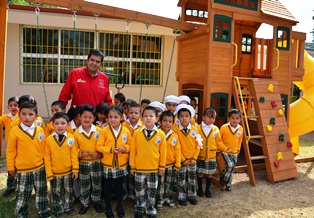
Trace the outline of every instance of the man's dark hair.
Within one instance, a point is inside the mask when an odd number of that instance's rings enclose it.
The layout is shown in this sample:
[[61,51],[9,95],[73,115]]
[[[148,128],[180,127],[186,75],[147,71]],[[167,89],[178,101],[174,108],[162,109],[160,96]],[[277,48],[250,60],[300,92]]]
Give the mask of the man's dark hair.
[[101,57],[101,64],[103,62],[104,56],[104,55],[101,51],[97,50],[91,50],[89,54],[88,55],[87,61],[88,59],[89,61],[89,59],[92,55],[96,56]]
[[52,118],[52,122],[53,122],[57,119],[62,118],[66,120],[68,124],[70,121],[69,116],[64,112],[56,112]]
[[25,108],[25,109],[29,109],[33,110],[36,114],[36,115],[38,114],[38,110],[37,106],[34,102],[30,101],[26,101],[22,103],[19,107],[19,111],[20,111]]

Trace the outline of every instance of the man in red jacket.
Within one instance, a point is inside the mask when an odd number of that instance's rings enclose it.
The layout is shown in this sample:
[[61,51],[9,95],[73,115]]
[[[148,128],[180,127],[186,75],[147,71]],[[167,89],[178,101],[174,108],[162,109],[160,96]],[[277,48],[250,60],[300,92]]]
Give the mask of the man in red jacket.
[[103,73],[99,71],[99,69],[103,61],[104,56],[102,52],[98,50],[92,50],[88,56],[87,61],[87,66],[82,68],[76,68],[71,71],[59,95],[58,100],[64,102],[67,106],[68,100],[72,99],[71,103],[71,107],[80,105],[85,104],[90,104],[96,107],[100,103],[107,103],[110,107],[112,104],[112,99],[110,95],[109,85],[109,81],[108,76]]

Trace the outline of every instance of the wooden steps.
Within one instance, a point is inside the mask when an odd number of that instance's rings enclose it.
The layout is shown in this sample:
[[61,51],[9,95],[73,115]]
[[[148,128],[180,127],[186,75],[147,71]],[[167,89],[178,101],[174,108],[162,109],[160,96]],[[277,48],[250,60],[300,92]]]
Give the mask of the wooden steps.
[[[283,108],[279,87],[276,81],[271,79],[247,78],[243,79],[239,78],[243,100],[246,107],[243,112],[241,97],[236,78],[233,81],[233,96],[238,96],[238,98],[234,98],[236,106],[242,113],[248,114],[247,118],[243,117],[241,124],[244,129],[244,139],[249,139],[249,141],[244,140],[243,145],[243,149],[246,160],[246,167],[252,185],[256,185],[254,174],[252,161],[261,161],[265,164],[268,181],[272,183],[292,178],[296,178],[298,174],[296,168],[293,154],[291,149],[288,145],[289,139],[288,128],[285,116],[278,113],[278,110]],[[251,156],[252,145],[260,149],[254,149],[262,152],[259,154],[255,154]],[[269,83],[273,85],[273,89],[272,92],[268,90]],[[247,128],[245,119],[248,119],[249,126]],[[275,124],[271,124],[271,120],[275,119]],[[282,155],[283,159],[277,158]],[[265,101],[260,101],[261,97]],[[271,131],[267,130],[271,126]],[[247,136],[248,132],[250,132],[250,136]],[[281,136],[284,140],[279,140]]]

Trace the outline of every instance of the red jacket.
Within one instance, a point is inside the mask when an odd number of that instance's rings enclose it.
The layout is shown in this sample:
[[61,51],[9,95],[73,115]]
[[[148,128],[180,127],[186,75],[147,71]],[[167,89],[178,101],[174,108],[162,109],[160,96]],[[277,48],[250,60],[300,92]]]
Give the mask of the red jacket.
[[97,70],[97,75],[93,77],[89,74],[86,67],[83,68],[77,68],[72,70],[69,75],[59,95],[58,100],[63,102],[67,105],[68,101],[72,98],[71,106],[76,105],[86,104],[90,104],[96,107],[100,103],[107,103],[110,107],[112,104],[112,98],[110,97],[109,84],[108,76]]

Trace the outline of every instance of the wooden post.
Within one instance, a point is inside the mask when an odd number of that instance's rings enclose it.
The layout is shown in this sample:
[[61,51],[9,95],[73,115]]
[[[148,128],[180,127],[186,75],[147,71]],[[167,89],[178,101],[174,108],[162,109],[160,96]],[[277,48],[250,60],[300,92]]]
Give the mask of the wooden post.
[[[6,44],[7,24],[7,14],[8,10],[7,9],[8,2],[7,0],[3,0],[1,1],[0,2],[0,47],[1,45],[0,52],[0,99],[0,111],[1,115],[3,114],[4,92],[5,70],[5,65],[6,57],[5,59],[6,48]],[[0,128],[0,133],[1,137],[0,144],[0,156],[2,156],[2,143],[3,129],[1,125]]]

